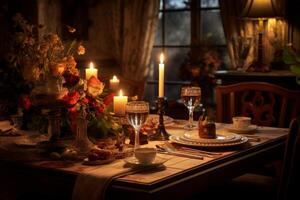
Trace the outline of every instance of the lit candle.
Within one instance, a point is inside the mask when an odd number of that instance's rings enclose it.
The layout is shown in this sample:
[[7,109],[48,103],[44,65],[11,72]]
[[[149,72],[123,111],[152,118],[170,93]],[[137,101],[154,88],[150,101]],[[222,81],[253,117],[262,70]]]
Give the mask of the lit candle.
[[117,76],[114,75],[112,79],[110,79],[110,89],[113,90],[117,90],[119,86],[119,78],[118,80]]
[[114,113],[117,115],[125,115],[125,107],[128,100],[128,97],[127,96],[123,96],[123,94],[122,90],[120,90],[119,95],[120,96],[114,96],[114,103],[113,101],[114,107]]
[[163,60],[164,62],[164,56],[162,52],[160,56],[159,72],[159,97],[164,97],[164,65]]
[[98,78],[97,74],[98,76],[98,71],[95,67],[94,69],[94,65],[91,61],[88,69],[87,67],[85,70],[86,76],[86,80],[89,80],[91,76],[96,76],[94,77]]

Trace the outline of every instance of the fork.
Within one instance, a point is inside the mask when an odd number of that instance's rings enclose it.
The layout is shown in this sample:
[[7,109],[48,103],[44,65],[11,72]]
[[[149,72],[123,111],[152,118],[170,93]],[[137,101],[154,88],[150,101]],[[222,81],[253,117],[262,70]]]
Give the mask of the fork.
[[205,157],[214,158],[218,157],[219,156],[224,154],[216,152],[211,152],[195,149],[190,148],[186,147],[178,147],[178,148],[173,146],[173,145],[167,142],[165,142],[164,146],[167,147],[173,151],[184,151],[186,153],[194,155],[200,155]]
[[199,159],[203,160],[203,156],[201,155],[190,154],[181,152],[177,152],[176,150],[172,150],[171,148],[164,146],[166,147],[159,146],[161,145],[157,145],[155,146],[159,149],[160,153],[164,153],[177,156],[191,158],[195,159]]

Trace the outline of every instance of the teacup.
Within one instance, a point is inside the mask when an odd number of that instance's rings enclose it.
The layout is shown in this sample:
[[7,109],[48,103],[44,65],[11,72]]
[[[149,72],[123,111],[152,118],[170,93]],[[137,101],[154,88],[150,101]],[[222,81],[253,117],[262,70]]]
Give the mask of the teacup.
[[157,151],[156,148],[146,147],[144,148],[139,148],[135,149],[134,153],[136,158],[139,162],[139,163],[144,164],[149,164],[153,162],[156,156]]
[[251,124],[251,118],[249,117],[239,116],[234,117],[232,119],[233,123],[233,127],[236,129],[247,129]]

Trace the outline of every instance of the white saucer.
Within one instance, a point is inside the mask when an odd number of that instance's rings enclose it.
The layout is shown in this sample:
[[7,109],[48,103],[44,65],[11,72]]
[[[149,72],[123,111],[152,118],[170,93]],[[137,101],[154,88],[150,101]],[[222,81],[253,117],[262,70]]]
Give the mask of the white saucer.
[[163,163],[165,163],[168,159],[160,157],[161,156],[156,156],[154,161],[151,163],[147,164],[139,163],[139,162],[133,155],[132,157],[128,157],[124,159],[125,163],[126,163],[132,166],[133,167],[157,167],[163,165]]
[[229,130],[231,132],[243,134],[244,133],[248,133],[255,132],[257,129],[258,128],[257,125],[251,125],[246,128],[242,129],[238,129],[232,126],[234,125],[231,124],[226,127],[228,131]]

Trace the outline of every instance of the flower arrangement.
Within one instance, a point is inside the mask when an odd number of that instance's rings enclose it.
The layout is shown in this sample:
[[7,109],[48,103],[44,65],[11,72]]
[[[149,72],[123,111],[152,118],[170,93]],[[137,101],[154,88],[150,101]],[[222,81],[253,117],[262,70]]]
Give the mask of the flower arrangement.
[[[56,33],[48,33],[42,36],[39,36],[39,32],[44,28],[43,25],[30,25],[20,14],[16,14],[13,18],[14,28],[16,30],[13,36],[12,52],[9,56],[10,63],[20,71],[25,81],[30,82],[37,81],[42,75],[46,76],[50,75],[59,76],[66,71],[79,74],[78,70],[76,68],[76,62],[73,56],[76,50],[78,55],[81,55],[85,53],[85,49],[81,43],[76,40],[71,41],[69,44],[64,44]],[[76,31],[74,28],[68,26],[69,33],[71,34]]]
[[216,84],[215,75],[215,71],[219,69],[221,65],[221,61],[218,52],[209,44],[203,43],[200,49],[192,49],[185,61],[180,68],[180,75],[183,80],[190,80],[192,85],[196,85],[201,87],[201,91],[203,95],[202,103],[206,106],[213,103],[213,89]]
[[[77,115],[81,110],[85,110],[87,114],[88,131],[93,138],[100,138],[116,134],[120,132],[120,127],[109,114],[114,94],[110,94],[108,90],[105,90],[104,85],[98,78],[93,76],[87,80],[81,78],[79,71],[76,66],[77,64],[74,57],[76,52],[78,56],[85,53],[85,49],[82,42],[75,40],[68,42],[63,42],[56,33],[48,33],[39,37],[38,31],[44,27],[41,25],[37,26],[29,24],[19,13],[13,19],[16,31],[14,35],[14,40],[12,52],[9,57],[11,65],[16,68],[23,78],[24,83],[32,86],[30,93],[26,93],[20,94],[19,105],[27,116],[23,116],[28,123],[26,128],[33,129],[45,130],[47,120],[35,102],[36,100],[41,101],[40,96],[33,98],[33,94],[42,94],[47,93],[43,106],[54,100],[49,95],[55,94],[55,98],[64,103],[65,107],[62,113],[62,125],[72,132],[76,132],[76,127]],[[67,25],[70,35],[77,30]]]

